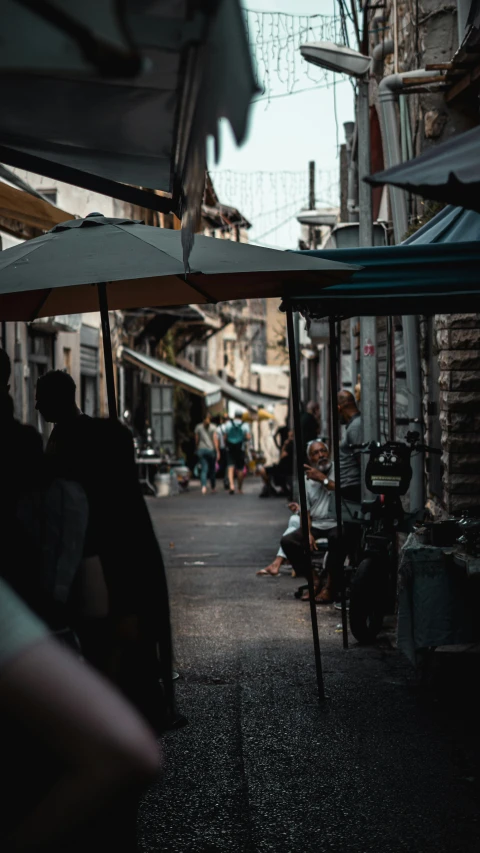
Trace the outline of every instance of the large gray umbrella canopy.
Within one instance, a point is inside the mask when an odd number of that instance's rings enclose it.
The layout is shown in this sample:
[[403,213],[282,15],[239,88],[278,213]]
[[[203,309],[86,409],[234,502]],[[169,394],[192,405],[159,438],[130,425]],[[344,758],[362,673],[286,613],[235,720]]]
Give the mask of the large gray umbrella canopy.
[[[202,236],[197,237],[190,258],[190,270],[185,273],[180,232],[156,228],[125,219],[108,219],[96,213],[82,220],[73,220],[56,226],[45,235],[0,253],[0,320],[32,320],[38,317],[101,310],[105,371],[110,417],[117,417],[108,309],[163,306],[224,301],[252,297],[288,297],[300,288],[302,293],[318,293],[323,287],[348,280],[357,268],[332,261]],[[317,680],[321,685],[321,667],[318,633],[314,627],[316,642]],[[291,322],[289,330],[293,382],[297,381]],[[301,439],[297,417],[296,438],[299,447]],[[311,596],[313,609],[313,581],[310,575]],[[305,518],[306,507],[303,493],[303,513]],[[312,624],[316,625],[316,617],[312,611]]]
[[318,293],[323,287],[348,280],[355,268],[342,263],[198,235],[190,259],[190,271],[185,275],[180,231],[157,228],[127,219],[110,219],[98,214],[92,214],[84,219],[72,220],[56,226],[44,235],[0,253],[0,319],[31,321],[38,318],[63,314],[73,314],[99,310],[98,292],[94,285],[105,282],[109,310],[207,303],[254,297],[288,297],[301,285],[303,293]]
[[478,127],[451,139],[437,147],[433,148],[416,158],[371,176],[365,180],[373,185],[390,184],[426,198],[455,205],[480,212],[480,161],[479,157],[480,129]]

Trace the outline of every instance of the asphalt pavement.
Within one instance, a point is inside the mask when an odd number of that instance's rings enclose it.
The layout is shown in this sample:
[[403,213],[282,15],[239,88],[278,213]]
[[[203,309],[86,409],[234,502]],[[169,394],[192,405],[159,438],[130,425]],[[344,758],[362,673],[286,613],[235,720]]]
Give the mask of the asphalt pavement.
[[174,629],[178,707],[189,719],[189,726],[165,737],[166,769],[163,778],[144,797],[139,816],[139,850],[172,853],[261,853],[302,853],[332,851],[347,853],[472,853],[480,847],[480,758],[477,698],[445,684],[442,695],[416,690],[410,667],[385,633],[374,647],[359,647],[351,636],[349,651],[343,651],[339,611],[318,606],[326,701],[320,705],[317,694],[309,606],[293,597],[299,582],[286,573],[277,578],[257,577],[255,571],[271,562],[289,514],[283,499],[259,499],[260,484],[250,479],[243,496],[225,494],[220,482],[218,494],[202,496],[197,485],[189,493],[168,498],[146,499],[167,561]]

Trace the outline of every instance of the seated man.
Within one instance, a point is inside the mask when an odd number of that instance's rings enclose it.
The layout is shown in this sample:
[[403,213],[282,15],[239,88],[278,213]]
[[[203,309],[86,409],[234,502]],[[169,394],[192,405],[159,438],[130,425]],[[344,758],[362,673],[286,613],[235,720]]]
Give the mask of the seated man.
[[[328,538],[327,570],[328,576],[324,587],[320,592],[320,581],[315,582],[316,602],[328,604],[333,602],[335,594],[336,567],[339,559],[336,519],[332,517],[330,495],[335,488],[335,483],[328,477],[331,466],[328,448],[321,440],[314,440],[307,447],[307,455],[310,465],[305,465],[306,473],[306,489],[309,525],[310,549],[316,550],[315,540],[319,538]],[[302,531],[301,527],[282,537],[281,546],[297,575],[306,575],[306,570]],[[312,473],[319,475],[320,479],[312,479]]]
[[[281,546],[278,549],[277,555],[273,561],[266,568],[259,570],[256,574],[260,576],[278,576],[280,572],[280,568],[286,563],[286,556]],[[292,513],[287,529],[284,532],[282,537],[286,536],[300,527],[299,504],[291,502],[288,506]]]

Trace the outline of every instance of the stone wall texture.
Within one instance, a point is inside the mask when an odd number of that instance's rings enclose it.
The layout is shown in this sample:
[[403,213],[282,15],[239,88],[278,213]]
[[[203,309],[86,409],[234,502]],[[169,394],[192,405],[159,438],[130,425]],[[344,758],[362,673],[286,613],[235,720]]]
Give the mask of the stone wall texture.
[[480,505],[480,314],[460,314],[456,315],[436,315],[435,320],[435,332],[439,369],[439,415],[442,439],[443,485],[443,508],[446,513]]

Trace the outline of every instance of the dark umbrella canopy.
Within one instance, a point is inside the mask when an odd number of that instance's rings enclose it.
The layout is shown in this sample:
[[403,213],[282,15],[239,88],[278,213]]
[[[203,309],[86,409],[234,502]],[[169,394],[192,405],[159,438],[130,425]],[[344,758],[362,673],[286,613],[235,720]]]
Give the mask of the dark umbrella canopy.
[[317,293],[322,287],[348,280],[355,269],[343,263],[197,235],[190,259],[190,272],[185,275],[180,231],[157,228],[126,219],[110,219],[93,213],[88,218],[69,221],[56,226],[45,235],[0,253],[0,319],[30,321],[41,317],[97,311],[99,306],[96,284],[107,281],[106,293],[109,309],[198,304],[253,297],[279,297],[293,293],[301,284],[302,292]]
[[373,186],[390,184],[426,198],[463,207],[480,212],[480,160],[479,156],[480,138],[480,128],[479,127],[452,138],[443,144],[429,150],[419,157],[366,178]]

